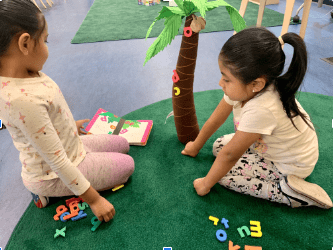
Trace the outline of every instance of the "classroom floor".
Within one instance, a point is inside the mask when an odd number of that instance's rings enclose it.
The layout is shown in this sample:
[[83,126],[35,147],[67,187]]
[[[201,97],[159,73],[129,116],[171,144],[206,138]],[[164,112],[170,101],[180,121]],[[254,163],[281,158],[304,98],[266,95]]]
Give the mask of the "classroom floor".
[[[172,74],[177,62],[181,40],[181,36],[177,36],[175,40],[143,67],[146,52],[150,45],[154,42],[155,38],[104,42],[83,44],[70,44],[71,40],[75,35],[93,3],[93,0],[53,0],[54,4],[52,8],[42,9],[48,23],[49,31],[48,45],[49,49],[49,56],[42,71],[52,78],[60,87],[71,110],[75,120],[90,119],[100,107],[120,116],[148,105],[171,97],[172,91]],[[0,247],[4,248],[8,241],[16,225],[32,199],[30,192],[24,187],[21,177],[21,164],[19,160],[19,153],[14,146],[10,134],[5,130],[1,130],[0,158]],[[323,5],[322,9],[317,7],[317,3],[312,3],[305,39],[309,55],[308,70],[301,91],[333,96],[333,82],[332,78],[333,66],[320,58],[333,57],[333,21],[329,14],[333,6]],[[225,41],[232,35],[231,31],[200,34],[194,85],[194,92],[216,89],[221,88],[217,85],[221,76],[218,68],[217,57]],[[269,8],[284,14],[286,1],[280,0],[279,5],[270,5],[266,8]],[[292,47],[286,45],[284,49],[287,57],[287,66],[290,63],[293,51]],[[275,35],[280,36],[281,26],[269,28]],[[288,31],[299,33],[300,25],[291,25]],[[303,1],[296,0],[293,12],[293,17]],[[327,117],[327,122],[331,123],[332,117]],[[302,10],[299,15],[302,20]]]

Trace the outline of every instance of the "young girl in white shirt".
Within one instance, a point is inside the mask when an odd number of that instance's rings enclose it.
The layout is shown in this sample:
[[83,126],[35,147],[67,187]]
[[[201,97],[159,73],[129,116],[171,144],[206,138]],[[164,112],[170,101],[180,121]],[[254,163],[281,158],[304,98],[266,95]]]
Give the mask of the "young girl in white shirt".
[[46,206],[50,197],[57,197],[77,195],[87,202],[98,219],[107,222],[112,219],[115,214],[115,210],[112,204],[100,195],[97,191],[107,190],[126,182],[134,170],[134,160],[128,155],[129,147],[127,140],[117,135],[90,135],[78,136],[86,133],[80,130],[88,120],[75,121],[64,97],[58,85],[49,77],[40,71],[48,57],[47,39],[48,35],[48,27],[44,16],[37,6],[30,0],[2,0],[0,6],[0,118],[12,137],[14,145],[20,152],[20,160],[22,164],[22,171],[21,175],[25,186],[32,194],[36,205],[41,208]]
[[[208,194],[213,186],[217,183],[235,191],[276,202],[284,203],[292,207],[309,206],[316,206],[327,209],[333,206],[331,199],[322,188],[303,179],[311,174],[318,159],[318,140],[314,128],[309,124],[310,118],[296,99],[295,95],[303,80],[307,67],[307,55],[305,43],[301,37],[294,33],[287,33],[278,38],[265,28],[248,28],[232,36],[224,45],[219,55],[218,62],[222,77],[219,83],[224,92],[224,97],[211,116],[204,125],[195,141],[187,143],[181,154],[195,157],[206,142],[226,120],[233,110],[234,117],[235,133],[220,137],[214,142],[213,153],[216,159],[207,175],[194,181],[194,186],[198,195],[202,196]],[[282,49],[284,43],[290,44],[295,49],[292,61],[286,73],[282,75],[285,62],[285,55]]]

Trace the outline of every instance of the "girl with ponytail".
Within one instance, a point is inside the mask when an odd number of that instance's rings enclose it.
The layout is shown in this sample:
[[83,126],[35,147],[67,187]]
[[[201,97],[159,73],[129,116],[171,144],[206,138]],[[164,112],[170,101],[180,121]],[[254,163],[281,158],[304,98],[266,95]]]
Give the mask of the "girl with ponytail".
[[[309,206],[316,206],[327,209],[333,207],[332,201],[325,191],[317,185],[303,180],[312,173],[319,156],[317,135],[309,116],[296,99],[295,95],[303,80],[307,69],[307,55],[306,46],[302,38],[294,33],[287,33],[278,38],[264,27],[256,27],[243,30],[230,38],[224,45],[218,57],[218,62],[222,77],[219,83],[224,92],[224,97],[213,113],[204,125],[195,141],[187,144],[182,154],[195,157],[208,139],[226,120],[233,110],[235,133],[226,135],[219,138],[213,143],[213,153],[216,159],[206,177],[194,180],[194,186],[199,196],[206,195],[217,182],[227,188],[246,194],[276,202],[284,203],[292,207]],[[294,49],[293,58],[287,71],[283,74],[286,57],[281,47],[286,43],[290,44]]]

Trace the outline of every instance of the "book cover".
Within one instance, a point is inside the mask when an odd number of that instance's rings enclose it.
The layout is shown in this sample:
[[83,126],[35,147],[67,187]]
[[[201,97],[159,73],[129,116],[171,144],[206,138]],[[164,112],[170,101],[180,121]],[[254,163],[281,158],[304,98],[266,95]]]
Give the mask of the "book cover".
[[86,134],[109,134],[118,135],[127,139],[130,145],[145,146],[151,131],[153,124],[153,120],[126,120],[100,108],[96,113],[93,118],[89,123],[85,130],[89,133]]

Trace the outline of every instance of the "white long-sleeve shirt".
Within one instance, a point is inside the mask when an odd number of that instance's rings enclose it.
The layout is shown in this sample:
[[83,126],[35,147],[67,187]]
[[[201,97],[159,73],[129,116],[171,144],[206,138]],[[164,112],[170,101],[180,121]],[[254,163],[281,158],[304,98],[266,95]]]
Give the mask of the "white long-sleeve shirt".
[[[13,140],[14,146],[19,150],[20,154],[19,158],[22,164],[22,170],[21,175],[24,180],[32,182],[40,182],[60,178],[69,189],[76,195],[81,195],[89,188],[90,184],[77,167],[86,156],[86,152],[83,147],[83,144],[78,134],[76,123],[64,97],[58,85],[49,77],[39,71],[39,77],[29,78],[18,78],[0,77],[0,118],[10,134]],[[0,132],[5,133],[6,129]]]
[[[283,174],[296,174],[304,179],[311,174],[319,158],[318,141],[317,135],[303,120],[300,116],[292,118],[294,123],[299,130],[294,127],[283,108],[283,105],[279,97],[279,93],[275,90],[273,85],[268,87],[266,92],[257,96],[250,100],[241,109],[241,102],[231,100],[228,96],[224,94],[224,98],[227,103],[233,106],[233,110],[235,131],[239,130],[245,132],[261,134],[261,138],[253,145],[255,151],[265,159],[272,161]],[[296,99],[296,103],[300,111],[310,120],[309,116]],[[311,121],[306,121],[313,127]]]

